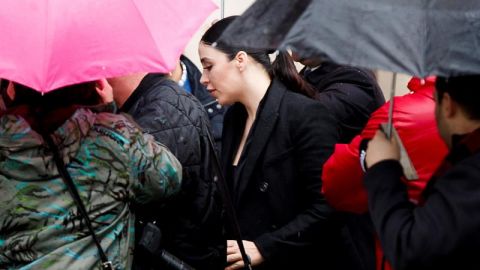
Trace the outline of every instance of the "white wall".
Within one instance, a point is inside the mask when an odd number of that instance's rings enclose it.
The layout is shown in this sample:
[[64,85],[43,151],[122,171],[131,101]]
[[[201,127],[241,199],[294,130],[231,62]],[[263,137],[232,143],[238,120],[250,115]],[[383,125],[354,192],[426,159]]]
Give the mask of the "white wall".
[[[390,94],[392,86],[393,78],[393,74],[394,73],[386,71],[379,70],[375,71],[375,75],[376,73],[377,80],[384,94],[386,100],[390,99]],[[395,86],[395,95],[397,96],[399,95],[403,95],[409,92],[409,91],[407,87],[408,81],[410,80],[411,76],[403,74],[397,73],[396,82],[394,88]]]
[[[219,20],[221,15],[220,10],[221,4],[221,0],[212,0],[217,4],[219,8],[208,17],[205,22],[199,30],[193,37],[187,46],[185,50],[185,55],[191,59],[194,63],[200,66],[200,63],[198,55],[198,44],[200,39],[203,34],[208,28],[214,20]],[[224,13],[225,17],[233,15],[239,15],[245,11],[255,0],[224,0]]]

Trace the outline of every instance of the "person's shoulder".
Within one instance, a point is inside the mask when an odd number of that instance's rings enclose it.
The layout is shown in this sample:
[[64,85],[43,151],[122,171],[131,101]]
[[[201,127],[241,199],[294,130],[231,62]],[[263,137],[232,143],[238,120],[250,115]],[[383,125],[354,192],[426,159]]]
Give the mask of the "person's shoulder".
[[329,109],[330,107],[325,103],[295,92],[287,91],[283,99],[281,113],[282,115],[286,115],[288,120],[294,122],[298,124],[301,122],[307,122],[311,121],[315,119],[320,120],[322,119],[329,122],[332,117],[331,113]]
[[94,126],[100,126],[111,129],[120,133],[123,133],[133,131],[141,131],[141,128],[131,116],[127,114],[123,113],[119,114],[107,113],[98,113],[95,119]]
[[114,144],[115,145],[119,145],[123,148],[120,149],[127,149],[140,139],[143,140],[144,132],[143,130],[131,116],[123,113],[119,114],[107,113],[98,113],[96,116],[91,130],[95,132],[94,134],[96,134],[110,138],[114,142],[111,146],[115,148]]
[[452,170],[461,170],[459,171],[466,170],[470,170],[475,171],[475,174],[480,174],[480,150],[479,152],[473,153],[457,164],[458,165],[453,166]]
[[[314,99],[296,91],[296,90],[289,87],[282,82],[278,79],[273,79],[270,91],[275,91],[278,93],[282,93],[283,90],[283,97],[282,96],[283,102],[296,104],[298,102],[308,103],[315,102],[315,100]],[[281,96],[282,94],[274,94],[277,96]],[[271,95],[273,94],[268,94]]]
[[183,119],[184,123],[189,123],[194,126],[198,127],[205,126],[209,120],[207,112],[201,102],[193,95],[187,92],[174,81],[167,79],[160,85],[159,85],[154,94],[148,98],[148,102],[151,102],[146,106],[154,106],[161,110],[164,113],[170,116],[176,113],[176,119]]
[[164,79],[153,86],[148,92],[144,98],[150,103],[154,103],[158,105],[158,103],[168,103],[175,107],[179,110],[188,109],[199,109],[204,108],[200,102],[196,97],[191,94],[187,92],[180,86],[175,82],[169,79]]
[[439,176],[438,180],[435,183],[435,187],[439,190],[449,194],[454,194],[456,190],[464,193],[467,189],[469,193],[480,193],[480,185],[478,185],[480,172],[480,152],[475,152],[477,153],[472,154],[461,161],[455,164],[449,169]]
[[325,103],[307,96],[303,94],[289,90],[287,90],[283,99],[285,104],[287,104],[291,107],[296,108],[303,110],[306,108],[313,107],[322,108],[326,109],[327,107]]
[[375,74],[370,70],[364,68],[351,66],[347,65],[342,65],[334,63],[326,63],[325,67],[321,67],[311,73],[313,74],[309,75],[312,76],[314,81],[317,81],[316,85],[323,89],[324,88],[332,87],[332,85],[341,84],[346,84],[355,85],[359,87],[369,87],[373,86],[379,89],[376,79]]
[[170,97],[168,96],[176,97],[182,94],[183,89],[174,81],[169,79],[165,77],[160,78],[162,79],[159,78],[157,82],[152,86],[148,92],[149,97]]
[[353,80],[362,80],[375,81],[375,75],[372,71],[365,68],[358,67],[346,65],[338,65],[338,67],[331,73],[335,73],[335,77],[338,77],[343,79],[347,79],[349,78]]

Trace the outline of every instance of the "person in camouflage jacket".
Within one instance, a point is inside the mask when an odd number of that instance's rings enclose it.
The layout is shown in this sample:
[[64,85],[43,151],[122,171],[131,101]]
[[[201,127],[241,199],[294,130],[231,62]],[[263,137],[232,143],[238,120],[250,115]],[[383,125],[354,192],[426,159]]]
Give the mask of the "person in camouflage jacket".
[[[71,105],[48,108],[44,118],[52,120],[44,122],[41,127],[49,126],[54,140],[84,203],[94,230],[115,269],[130,269],[132,260],[134,240],[134,216],[129,207],[130,202],[144,203],[167,198],[179,192],[182,168],[180,164],[167,148],[155,142],[152,136],[146,135],[126,116],[107,113],[97,113],[84,106]],[[57,170],[51,150],[47,147],[38,131],[39,125],[35,120],[31,104],[20,104],[0,113],[0,269],[100,269],[100,259],[97,248],[73,199]],[[76,95],[73,90],[67,95]],[[68,105],[68,100],[61,99]]]

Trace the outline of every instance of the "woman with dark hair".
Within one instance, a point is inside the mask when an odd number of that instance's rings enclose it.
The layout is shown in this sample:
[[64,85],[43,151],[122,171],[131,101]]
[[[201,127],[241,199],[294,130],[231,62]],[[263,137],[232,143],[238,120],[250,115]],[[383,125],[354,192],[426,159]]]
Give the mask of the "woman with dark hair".
[[163,146],[156,143],[151,135],[145,135],[129,118],[108,112],[109,106],[98,105],[111,94],[111,89],[106,80],[96,82],[84,83],[66,87],[44,94],[13,82],[14,98],[6,110],[0,112],[0,269],[100,269],[100,253],[86,225],[86,221],[60,173],[62,169],[59,160],[63,160],[65,170],[69,174],[90,219],[93,231],[99,240],[101,248],[112,263],[114,269],[130,269],[133,255],[133,243],[134,216],[128,206],[133,202],[146,203],[167,198],[180,190],[181,166],[174,156]]
[[[332,211],[321,194],[321,172],[323,164],[332,152],[338,136],[333,119],[321,103],[310,98],[314,93],[313,89],[299,77],[292,60],[286,52],[280,52],[274,63],[270,62],[269,51],[233,47],[216,40],[235,17],[229,17],[215,23],[202,37],[199,50],[203,71],[201,81],[221,105],[231,105],[225,116],[222,140],[222,160],[247,253],[256,269],[305,269],[319,263],[327,269],[335,269],[334,257],[336,252],[328,239],[332,233],[327,222]],[[236,241],[227,240],[227,269],[239,269],[244,266]],[[325,256],[321,258],[317,255],[323,251]]]

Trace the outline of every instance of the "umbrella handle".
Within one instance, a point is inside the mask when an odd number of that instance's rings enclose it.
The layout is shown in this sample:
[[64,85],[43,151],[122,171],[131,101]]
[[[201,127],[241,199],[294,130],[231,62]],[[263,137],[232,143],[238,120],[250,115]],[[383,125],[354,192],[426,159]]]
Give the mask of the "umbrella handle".
[[388,139],[390,139],[392,134],[393,120],[393,114],[394,100],[396,89],[397,73],[393,73],[393,75],[391,89],[389,102],[390,102],[389,106],[388,119],[386,130],[386,135]]

